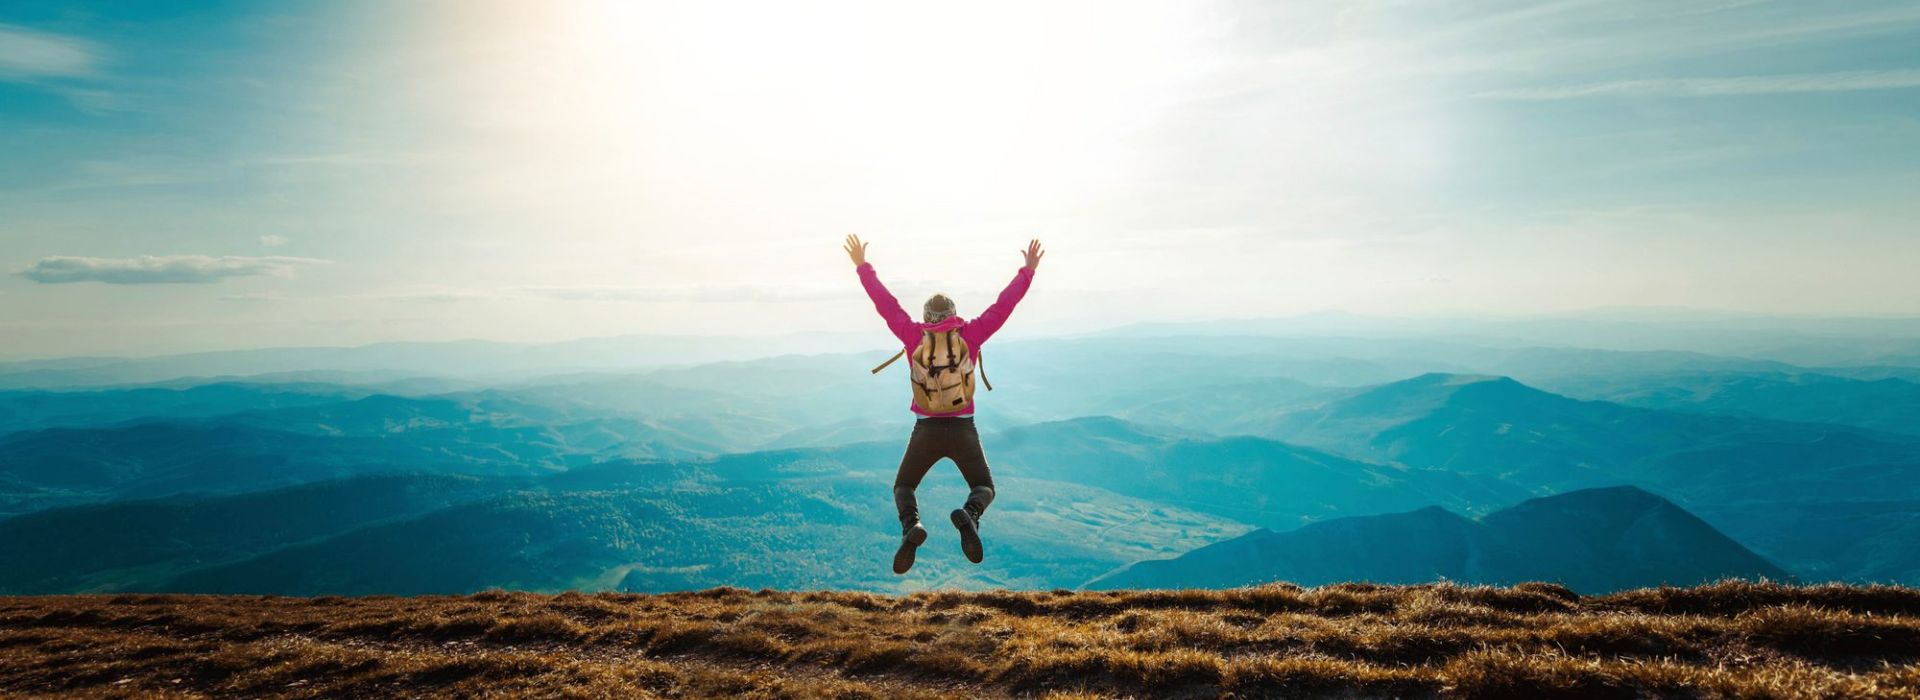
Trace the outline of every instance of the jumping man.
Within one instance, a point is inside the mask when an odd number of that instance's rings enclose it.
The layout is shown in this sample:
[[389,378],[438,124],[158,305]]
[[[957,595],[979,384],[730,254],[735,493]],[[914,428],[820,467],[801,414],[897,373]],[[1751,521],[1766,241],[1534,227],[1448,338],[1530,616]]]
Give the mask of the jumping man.
[[950,514],[967,560],[977,564],[984,558],[978,531],[980,519],[996,493],[973,419],[974,373],[980,359],[980,347],[1001,327],[1026,292],[1044,252],[1036,238],[1022,253],[1026,262],[997,300],[970,322],[957,315],[954,302],[944,294],[935,294],[924,303],[922,320],[916,323],[882,284],[866,259],[867,244],[850,234],[844,244],[867,293],[908,356],[913,402],[910,408],[918,417],[897,473],[893,490],[904,537],[892,565],[895,574],[905,574],[914,563],[916,550],[929,536],[919,521],[915,490],[930,468],[943,457],[954,461],[971,490],[963,506]]

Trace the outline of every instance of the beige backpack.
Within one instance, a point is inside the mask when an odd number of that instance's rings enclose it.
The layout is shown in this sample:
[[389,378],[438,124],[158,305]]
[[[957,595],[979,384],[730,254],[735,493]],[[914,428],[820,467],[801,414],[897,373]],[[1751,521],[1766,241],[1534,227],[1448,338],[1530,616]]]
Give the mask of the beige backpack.
[[[939,331],[923,331],[922,341],[914,350],[910,365],[914,404],[926,413],[949,413],[959,410],[972,401],[974,390],[973,376],[976,366],[967,344],[957,330]],[[906,354],[905,348],[871,371],[876,374]],[[983,367],[979,367],[982,382],[990,392],[992,387],[985,374]]]

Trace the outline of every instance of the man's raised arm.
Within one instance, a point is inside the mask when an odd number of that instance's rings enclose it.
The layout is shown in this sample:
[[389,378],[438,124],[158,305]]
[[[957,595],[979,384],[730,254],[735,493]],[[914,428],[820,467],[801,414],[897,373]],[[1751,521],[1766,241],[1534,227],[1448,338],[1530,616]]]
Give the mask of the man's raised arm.
[[983,343],[1003,326],[1015,307],[1021,300],[1029,288],[1037,266],[1044,254],[1039,241],[1035,239],[1031,241],[1027,249],[1022,251],[1025,258],[1025,264],[1016,274],[1014,278],[993,303],[968,325],[971,343]]
[[869,244],[861,241],[857,235],[848,235],[844,248],[855,266],[863,287],[879,314],[887,324],[890,331],[904,344],[910,345],[917,341],[920,334],[918,325],[880,281],[872,265],[865,260],[865,252]]

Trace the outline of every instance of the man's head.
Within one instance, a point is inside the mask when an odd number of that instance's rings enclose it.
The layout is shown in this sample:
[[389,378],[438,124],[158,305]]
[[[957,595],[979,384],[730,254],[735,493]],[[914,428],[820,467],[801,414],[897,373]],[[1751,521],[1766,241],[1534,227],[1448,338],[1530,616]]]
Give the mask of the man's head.
[[923,321],[927,323],[936,323],[956,315],[955,306],[953,301],[944,294],[934,294],[925,303],[923,307]]

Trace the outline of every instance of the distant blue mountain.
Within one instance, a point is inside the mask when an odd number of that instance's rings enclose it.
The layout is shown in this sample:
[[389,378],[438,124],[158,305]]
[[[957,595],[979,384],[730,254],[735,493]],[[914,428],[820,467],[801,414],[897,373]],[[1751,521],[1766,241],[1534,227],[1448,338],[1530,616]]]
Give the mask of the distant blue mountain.
[[1912,365],[1920,356],[1920,316],[1891,317],[1788,316],[1718,312],[1692,309],[1623,307],[1524,317],[1383,317],[1324,311],[1289,317],[1144,324],[1117,329],[1108,334],[1129,337],[1261,336],[1275,338],[1383,339],[1405,344],[1446,342],[1469,343],[1488,349],[1543,347],[1593,349],[1611,352],[1688,352],[1805,365]]
[[[236,493],[366,474],[412,472],[489,475],[546,473],[607,458],[681,458],[713,454],[718,448],[679,432],[638,419],[574,416],[545,407],[483,397],[417,398],[377,395],[347,400],[285,401],[269,394],[268,407],[201,419],[150,419],[102,426],[30,430],[0,436],[0,515],[117,498],[147,498],[183,493]],[[121,392],[108,392],[100,399],[111,400]]]
[[1630,486],[1577,491],[1528,501],[1474,521],[1435,507],[1404,513],[1330,520],[1283,532],[1261,530],[1171,559],[1141,562],[1090,583],[1091,588],[1225,588],[1282,580],[1310,586],[1340,582],[1417,583],[1443,580],[1473,584],[1511,584],[1529,581],[1554,582],[1588,594],[1662,585],[1689,585],[1731,577],[1785,579],[1788,574],[1667,500]]
[[1011,429],[989,441],[989,456],[998,469],[1035,477],[1085,484],[1270,527],[1291,527],[1310,520],[1438,505],[1473,511],[1525,499],[1527,492],[1494,479],[1361,462],[1321,451],[1254,437],[1221,438],[1158,431],[1110,418],[1086,418]]
[[1607,484],[1638,483],[1689,498],[1724,501],[1791,493],[1802,499],[1902,494],[1920,497],[1920,438],[1846,427],[1643,409],[1605,402],[1575,400],[1534,389],[1507,378],[1433,374],[1385,385],[1318,408],[1289,414],[1271,429],[1275,437],[1346,453],[1419,467],[1497,476],[1529,488],[1560,490]]
[[1808,372],[1774,373],[1697,372],[1644,375],[1604,375],[1570,380],[1554,386],[1564,393],[1635,406],[1700,414],[1742,415],[1776,420],[1853,426],[1879,431],[1920,435],[1920,383],[1896,378],[1862,380]]
[[[1598,401],[1579,401],[1539,391],[1505,378],[1449,375],[1428,375],[1375,388],[1317,408],[1286,415],[1272,431],[1283,438],[1341,452],[1415,467],[1498,477],[1523,488],[1552,493],[1602,485],[1634,484],[1674,498],[1741,541],[1807,574],[1849,579],[1897,575],[1900,582],[1916,582],[1920,568],[1892,562],[1920,562],[1920,546],[1891,527],[1848,528],[1836,517],[1853,503],[1874,513],[1920,501],[1920,438],[1853,427],[1646,409]],[[1807,558],[1810,553],[1865,550],[1877,553],[1833,560]],[[1828,524],[1820,527],[1784,528],[1804,517]],[[1920,517],[1920,510],[1907,509],[1908,517]]]
[[1790,568],[1804,580],[1867,582],[1920,586],[1920,500],[1860,499],[1822,501],[1781,500],[1699,505],[1694,510],[1707,520],[1739,528],[1741,542]]
[[99,391],[0,391],[0,434],[57,427],[93,427],[136,420],[198,418],[250,411],[336,402],[369,395],[367,390],[332,384],[298,383],[252,383],[228,382],[177,388],[150,387]]
[[363,477],[239,495],[218,497],[176,497],[64,508],[0,520],[0,592],[34,594],[110,589],[282,548],[377,523],[424,513],[499,492],[511,484],[472,477],[428,475],[400,475]]

